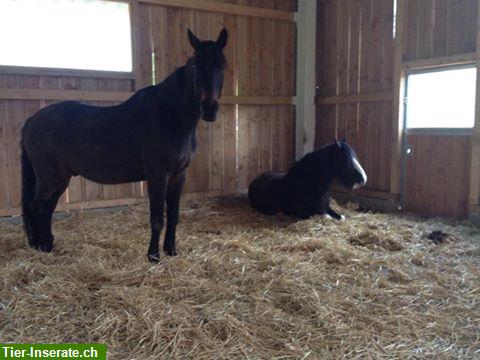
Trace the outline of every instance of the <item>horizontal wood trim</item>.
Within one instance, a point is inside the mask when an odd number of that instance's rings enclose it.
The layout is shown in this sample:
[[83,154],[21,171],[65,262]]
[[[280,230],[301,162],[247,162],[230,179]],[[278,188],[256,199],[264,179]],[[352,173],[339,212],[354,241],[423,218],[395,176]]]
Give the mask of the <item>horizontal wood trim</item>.
[[[134,205],[148,202],[148,197],[138,197],[136,198],[115,199],[107,200],[102,200],[83,202],[78,202],[58,205],[55,212],[72,211],[88,209],[103,208]],[[239,194],[239,191],[217,191],[188,192],[182,196],[182,201],[195,200],[210,197],[229,195]],[[21,215],[21,210],[18,206],[13,208],[0,209],[0,217],[16,216]]]
[[432,58],[417,60],[402,62],[401,65],[401,69],[405,70],[424,69],[444,66],[461,65],[475,64],[477,57],[476,53],[468,53],[464,54],[442,57]]
[[[19,100],[67,100],[90,101],[100,101],[119,102],[124,101],[134,94],[131,92],[102,91],[65,90],[33,89],[0,89],[0,99]],[[295,97],[267,96],[224,96],[220,99],[220,103],[225,104],[256,105],[293,105],[295,101]]]
[[[78,202],[58,205],[55,212],[78,210],[96,208],[102,208],[120,206],[132,205],[145,202],[147,198],[126,198],[128,199],[123,199],[101,200],[85,202]],[[19,215],[21,214],[21,210],[18,206],[14,208],[4,209],[0,209],[0,217]]]
[[47,76],[82,77],[97,78],[128,79],[133,80],[134,76],[133,72],[118,72],[112,71],[90,70],[73,69],[55,68],[32,67],[20,66],[14,66],[0,65],[0,74],[24,75]]
[[345,95],[341,95],[325,97],[321,97],[317,98],[316,105],[330,105],[346,103],[369,102],[384,102],[393,101],[393,91],[386,91],[384,92],[375,92],[359,94]]
[[133,93],[129,92],[99,91],[66,90],[29,89],[0,89],[0,99],[19,100],[68,100],[91,101],[123,101],[130,97]]
[[222,96],[219,103],[226,104],[252,105],[295,105],[295,97],[270,96]]
[[384,191],[373,190],[361,188],[354,191],[350,191],[343,188],[337,185],[332,185],[330,191],[335,192],[346,194],[356,195],[360,196],[369,197],[388,200],[395,200],[397,199],[397,195]]
[[[252,17],[256,17],[295,22],[295,12],[286,11],[250,6],[203,0],[120,0],[121,1],[130,3],[137,2],[152,5],[158,5],[170,7],[174,7],[213,12]],[[112,1],[119,1],[119,0],[109,0]]]

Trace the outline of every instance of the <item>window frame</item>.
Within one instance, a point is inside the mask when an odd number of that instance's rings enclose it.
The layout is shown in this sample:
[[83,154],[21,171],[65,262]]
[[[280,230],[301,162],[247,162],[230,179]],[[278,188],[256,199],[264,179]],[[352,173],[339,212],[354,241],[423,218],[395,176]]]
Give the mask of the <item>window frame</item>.
[[[471,135],[474,133],[475,125],[475,118],[473,127],[437,127],[409,128],[407,119],[408,97],[408,87],[409,77],[412,75],[432,73],[463,69],[473,69],[477,70],[476,85],[480,80],[478,77],[478,69],[475,62],[463,64],[448,64],[432,67],[407,69],[404,74],[405,80],[403,95],[403,125],[406,134],[444,135],[460,135],[458,136]],[[474,109],[474,118],[476,113],[476,102],[475,100]],[[480,94],[475,94],[475,99],[480,95]],[[475,86],[475,92],[477,92],[477,86]]]
[[[94,69],[78,69],[72,68],[50,67],[25,66],[17,65],[4,65],[0,64],[0,75],[16,75],[49,76],[81,77],[96,78],[104,78],[135,80],[135,43],[133,14],[132,3],[128,2],[126,4],[128,8],[130,23],[130,38],[131,50],[130,54],[132,67],[131,71],[100,70]],[[119,0],[107,0],[110,1],[125,4],[125,1]]]

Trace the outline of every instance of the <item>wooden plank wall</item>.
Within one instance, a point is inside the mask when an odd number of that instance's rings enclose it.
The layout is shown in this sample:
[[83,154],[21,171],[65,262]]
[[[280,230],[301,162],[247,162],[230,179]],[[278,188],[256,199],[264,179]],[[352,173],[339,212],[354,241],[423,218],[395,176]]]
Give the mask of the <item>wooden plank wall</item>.
[[[15,99],[0,99],[0,215],[17,214],[20,198],[20,148],[19,143],[21,127],[26,119],[40,109],[55,101],[38,99],[27,100]],[[97,78],[74,76],[22,75],[0,74],[0,89],[18,89],[88,91],[110,91],[131,92],[133,88],[133,79]],[[128,199],[141,196],[140,188],[132,184],[124,184],[113,186],[95,184],[80,177],[72,179],[71,184],[60,202],[60,208],[64,209],[66,204],[99,202],[104,205],[114,204],[113,199]],[[116,103],[105,102],[89,102],[96,105],[107,106]]]
[[392,125],[393,56],[394,52],[393,29],[393,0],[333,0],[319,2],[317,9],[317,84],[316,148],[332,142],[334,138],[343,138],[354,147],[369,177],[368,186],[358,193],[389,199],[390,187],[390,160],[391,156],[390,137]]
[[[395,12],[393,0],[318,0],[317,39],[317,90],[316,147],[332,142],[335,137],[345,137],[355,148],[369,176],[369,186],[358,194],[399,201],[401,164],[400,144],[402,133],[401,103],[405,76],[408,71],[448,65],[475,64],[479,70],[480,32],[479,0],[398,0]],[[423,205],[413,209],[429,214],[465,216],[468,212],[479,211],[480,189],[480,77],[477,77],[477,105],[476,126],[470,135],[409,135],[406,140],[417,147],[407,167],[406,200],[411,202],[414,197]],[[456,180],[452,178],[444,178],[442,187],[451,189],[449,201],[442,201],[440,193],[435,200],[420,182],[425,183],[440,173],[453,176],[449,169],[455,169]],[[445,148],[449,151],[448,155],[443,155]],[[395,32],[393,20],[396,14]]]
[[[131,2],[134,72],[115,79],[115,74],[102,77],[102,72],[62,71],[29,71],[0,67],[0,216],[19,214],[20,186],[19,140],[21,127],[26,119],[45,105],[60,99],[85,100],[101,106],[116,103],[111,101],[91,101],[97,98],[122,100],[134,91],[162,79],[177,67],[183,65],[192,52],[186,36],[187,26],[203,39],[215,39],[224,25],[229,31],[229,43],[225,51],[229,62],[219,115],[215,123],[209,124],[201,121],[198,131],[198,149],[196,157],[188,171],[186,192],[233,193],[246,190],[249,182],[262,171],[269,169],[285,170],[292,162],[294,155],[294,119],[296,28],[292,15],[296,8],[296,0],[224,0],[225,3],[240,5],[240,8],[228,8],[226,13],[211,10],[210,1],[191,2],[195,10],[188,8],[189,2],[140,0]],[[99,185],[77,176],[72,182],[59,207],[59,210],[128,204],[143,201],[146,191],[144,184]],[[237,15],[236,11],[254,16]],[[209,11],[200,10],[204,5]]]
[[[474,131],[469,135],[427,134],[407,134],[407,142],[413,146],[413,155],[407,162],[405,196],[407,209],[430,215],[439,215],[465,217],[471,212],[476,212],[475,207],[480,202],[478,185],[475,180],[480,172],[480,158],[472,155],[478,143],[478,137]],[[477,47],[478,39],[478,0],[406,0],[399,5],[403,6],[404,20],[399,25],[404,38],[402,39],[400,71],[404,77],[409,71],[439,66],[463,64],[479,65],[476,54],[480,51]],[[478,121],[479,109],[477,109],[476,121],[478,130]],[[477,90],[477,98],[480,96]]]

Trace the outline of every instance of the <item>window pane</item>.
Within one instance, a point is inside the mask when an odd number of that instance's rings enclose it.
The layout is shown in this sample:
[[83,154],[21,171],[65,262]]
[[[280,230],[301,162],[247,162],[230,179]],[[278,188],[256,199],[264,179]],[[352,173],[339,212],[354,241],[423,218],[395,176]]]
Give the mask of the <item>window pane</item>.
[[8,65],[120,71],[132,71],[132,64],[129,8],[128,4],[108,1],[90,0],[0,0],[0,65]]
[[474,124],[476,81],[476,67],[451,70],[439,71],[408,75],[407,92],[407,128],[472,128]]

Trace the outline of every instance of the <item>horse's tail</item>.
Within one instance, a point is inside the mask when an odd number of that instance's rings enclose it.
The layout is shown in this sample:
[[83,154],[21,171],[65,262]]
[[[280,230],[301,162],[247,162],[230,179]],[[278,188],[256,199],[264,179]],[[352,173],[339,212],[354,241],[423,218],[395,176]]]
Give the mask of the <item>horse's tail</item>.
[[24,228],[30,243],[33,239],[32,240],[33,233],[32,228],[34,219],[33,218],[33,214],[31,208],[31,204],[34,197],[36,178],[31,162],[25,150],[22,145],[21,162],[22,190],[21,195],[21,199],[23,222]]

